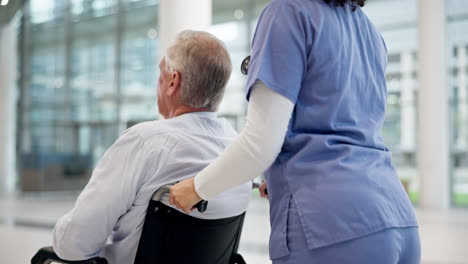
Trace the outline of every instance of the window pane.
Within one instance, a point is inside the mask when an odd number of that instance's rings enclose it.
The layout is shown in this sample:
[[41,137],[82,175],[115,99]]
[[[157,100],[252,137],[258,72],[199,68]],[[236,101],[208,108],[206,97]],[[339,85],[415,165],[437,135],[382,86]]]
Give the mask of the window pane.
[[384,140],[387,146],[393,153],[393,162],[404,185],[414,203],[418,200],[418,173],[416,165],[417,101],[417,6],[416,0],[393,0],[391,1],[369,1],[363,9],[380,31],[384,38],[388,49],[387,83],[388,93],[386,118],[382,132]]
[[133,1],[131,8],[127,8],[125,15],[125,21],[122,45],[122,70],[121,74],[122,88],[122,99],[121,118],[123,123],[129,126],[142,121],[153,120],[158,118],[156,93],[157,89],[157,80],[159,76],[158,67],[160,58],[158,53],[159,49],[157,19],[157,7],[146,8],[152,1]]
[[449,57],[448,64],[448,82],[451,92],[451,102],[450,106],[451,112],[452,132],[451,139],[452,145],[451,149],[452,165],[452,201],[455,206],[468,206],[468,89],[468,19],[468,5],[466,1],[462,0],[449,0],[447,3],[447,12],[448,16],[447,20],[448,42],[448,53]]
[[225,43],[230,54],[233,65],[233,71],[229,82],[226,88],[225,96],[219,110],[220,114],[228,119],[235,128],[239,129],[245,116],[246,103],[245,96],[245,91],[246,77],[240,71],[240,65],[244,58],[250,54],[251,31],[250,23],[254,20],[253,16],[250,12],[249,5],[253,3],[246,1],[213,0],[213,24],[210,29],[210,32],[219,38]]
[[[67,1],[52,1],[48,4],[41,0],[30,0],[29,15],[26,11],[24,28],[25,32],[22,68],[27,70],[21,74],[27,79],[23,92],[22,127],[18,157],[20,165],[21,189],[25,191],[81,190],[87,182],[93,167],[104,152],[115,140],[119,133],[118,106],[118,92],[116,86],[116,33],[117,16],[111,12],[97,14],[98,10],[115,10],[116,1],[71,1],[70,9],[66,8]],[[40,12],[53,15],[39,17]]]

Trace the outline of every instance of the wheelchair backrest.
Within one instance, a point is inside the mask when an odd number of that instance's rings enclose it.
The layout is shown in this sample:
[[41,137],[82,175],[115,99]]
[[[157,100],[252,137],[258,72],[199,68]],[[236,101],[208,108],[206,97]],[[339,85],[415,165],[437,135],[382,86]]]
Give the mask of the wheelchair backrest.
[[237,254],[245,213],[238,216],[222,219],[210,220],[198,219],[180,212],[172,208],[165,205],[159,201],[151,200],[149,204],[134,264],[170,263],[175,264],[226,264],[233,263],[233,259]]

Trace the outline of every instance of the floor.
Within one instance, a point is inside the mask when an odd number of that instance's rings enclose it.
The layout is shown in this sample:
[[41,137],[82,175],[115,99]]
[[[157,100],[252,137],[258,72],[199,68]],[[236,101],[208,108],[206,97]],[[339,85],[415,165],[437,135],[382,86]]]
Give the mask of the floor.
[[[56,220],[73,206],[74,196],[70,195],[68,199],[61,196],[52,197],[48,195],[43,197],[4,198],[0,200],[0,263],[19,264],[29,263],[31,257],[38,248],[51,244],[51,238],[50,233]],[[420,231],[422,243],[422,264],[468,264],[468,209],[453,209],[445,211],[435,211],[416,209],[417,214],[420,225]],[[268,259],[268,236],[270,231],[268,220],[268,201],[255,196],[252,201],[246,218],[242,236],[240,251],[248,263],[261,264],[271,263]]]

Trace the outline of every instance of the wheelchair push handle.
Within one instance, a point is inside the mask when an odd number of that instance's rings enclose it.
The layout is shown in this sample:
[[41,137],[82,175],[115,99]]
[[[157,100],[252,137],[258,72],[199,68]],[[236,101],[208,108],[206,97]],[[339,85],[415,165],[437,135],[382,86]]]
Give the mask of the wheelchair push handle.
[[[261,184],[256,182],[254,182],[252,186],[252,189],[260,189]],[[268,196],[268,191],[269,190],[265,189],[265,192]]]
[[[162,196],[170,192],[170,188],[176,184],[176,183],[172,184],[165,185],[161,187],[156,191],[154,193],[152,197],[152,200],[156,201],[160,201]],[[193,207],[195,208],[201,213],[205,212],[207,208],[208,202],[208,201],[203,200],[199,202]]]
[[208,201],[203,200],[199,202],[193,207],[195,208],[201,213],[205,212],[207,208],[208,202]]

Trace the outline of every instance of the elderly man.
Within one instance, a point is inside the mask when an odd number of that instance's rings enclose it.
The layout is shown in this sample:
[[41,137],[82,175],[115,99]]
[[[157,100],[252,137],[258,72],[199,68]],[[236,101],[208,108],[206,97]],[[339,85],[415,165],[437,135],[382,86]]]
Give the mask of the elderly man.
[[[165,120],[141,123],[125,131],[99,162],[88,184],[79,197],[73,209],[58,221],[53,232],[53,246],[56,253],[63,259],[78,260],[99,256],[106,257],[111,264],[126,264],[133,263],[144,220],[147,206],[153,192],[161,186],[195,176],[200,171],[218,156],[237,134],[226,121],[217,117],[216,111],[222,99],[232,68],[228,53],[223,43],[209,33],[197,31],[185,31],[179,34],[174,44],[168,48],[166,56],[159,62],[160,73],[158,85],[158,109]],[[248,183],[222,193],[209,201],[208,210],[202,214],[194,210],[191,215],[198,218],[215,219],[237,216],[246,210],[250,197],[250,187]]]

